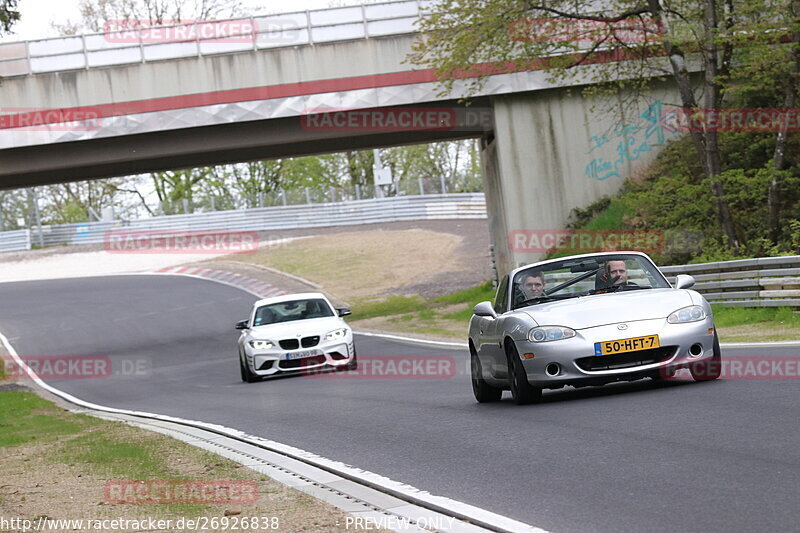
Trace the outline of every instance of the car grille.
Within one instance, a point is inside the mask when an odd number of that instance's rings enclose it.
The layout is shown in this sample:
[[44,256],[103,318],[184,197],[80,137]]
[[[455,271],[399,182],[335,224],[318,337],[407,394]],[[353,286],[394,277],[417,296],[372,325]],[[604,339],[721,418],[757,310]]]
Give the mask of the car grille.
[[285,350],[291,350],[299,348],[299,339],[284,339],[279,341],[280,347]]
[[316,346],[319,342],[320,340],[320,336],[308,336],[310,337],[305,337],[301,339],[301,346],[305,348]]
[[308,337],[304,337],[301,339],[284,339],[279,341],[280,347],[285,350],[292,350],[297,349],[301,346],[305,348],[312,347],[318,345],[320,340],[320,336],[310,336]]
[[284,370],[295,369],[322,364],[326,362],[324,355],[317,356],[299,359],[289,360],[283,360],[279,362],[279,367]]
[[575,362],[580,369],[584,371],[598,371],[630,368],[667,361],[673,357],[677,348],[676,346],[665,346],[665,347],[611,355],[586,357],[577,359]]

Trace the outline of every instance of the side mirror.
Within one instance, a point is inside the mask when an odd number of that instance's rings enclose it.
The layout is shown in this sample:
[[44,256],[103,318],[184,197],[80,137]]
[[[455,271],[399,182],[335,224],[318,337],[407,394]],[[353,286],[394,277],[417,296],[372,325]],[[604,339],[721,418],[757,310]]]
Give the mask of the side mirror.
[[352,313],[351,309],[344,307],[340,308],[336,308],[337,313],[339,317],[351,315]]
[[489,301],[485,301],[477,304],[473,309],[473,314],[477,316],[488,317],[495,319],[497,318],[497,314]]
[[690,275],[678,275],[676,278],[675,287],[678,289],[686,289],[692,287],[695,283],[695,279]]
[[248,318],[244,320],[238,321],[235,326],[235,329],[240,330],[249,329],[248,326]]

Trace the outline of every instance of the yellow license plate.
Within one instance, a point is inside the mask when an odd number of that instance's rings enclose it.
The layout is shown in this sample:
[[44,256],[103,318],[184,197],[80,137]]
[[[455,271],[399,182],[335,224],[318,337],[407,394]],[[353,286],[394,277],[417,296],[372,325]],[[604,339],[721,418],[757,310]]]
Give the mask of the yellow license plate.
[[660,347],[658,335],[645,336],[619,340],[599,342],[595,343],[595,355],[606,355],[622,353],[634,351],[651,349]]

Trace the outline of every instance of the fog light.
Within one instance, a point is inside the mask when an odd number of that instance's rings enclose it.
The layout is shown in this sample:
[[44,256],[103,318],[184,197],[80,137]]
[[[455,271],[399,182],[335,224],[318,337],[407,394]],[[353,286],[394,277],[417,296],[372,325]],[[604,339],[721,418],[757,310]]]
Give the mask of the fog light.
[[558,375],[560,372],[560,366],[555,363],[551,363],[546,366],[546,367],[545,371],[548,376],[552,377]]

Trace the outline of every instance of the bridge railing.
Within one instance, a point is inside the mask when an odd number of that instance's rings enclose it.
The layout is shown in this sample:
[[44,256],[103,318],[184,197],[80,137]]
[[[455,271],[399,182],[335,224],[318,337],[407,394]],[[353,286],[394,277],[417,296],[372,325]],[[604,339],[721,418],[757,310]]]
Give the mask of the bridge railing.
[[264,15],[226,20],[200,20],[171,25],[153,26],[128,25],[126,21],[108,22],[105,32],[21,42],[0,43],[0,77],[21,76],[40,73],[140,63],[173,59],[322,43],[363,39],[391,35],[415,33],[415,22],[433,0],[395,0],[376,4],[340,7],[279,14]]
[[[414,220],[459,219],[486,219],[486,205],[483,193],[458,193],[360,200],[325,204],[280,206],[239,210],[164,216],[142,219],[43,226],[40,234],[37,228],[10,232],[0,232],[0,252],[31,248],[31,243],[46,246],[103,243],[109,231],[185,232],[218,231],[262,231],[354,225]],[[28,240],[23,242],[21,234],[29,234]]]

